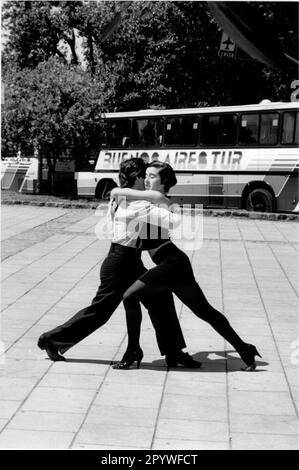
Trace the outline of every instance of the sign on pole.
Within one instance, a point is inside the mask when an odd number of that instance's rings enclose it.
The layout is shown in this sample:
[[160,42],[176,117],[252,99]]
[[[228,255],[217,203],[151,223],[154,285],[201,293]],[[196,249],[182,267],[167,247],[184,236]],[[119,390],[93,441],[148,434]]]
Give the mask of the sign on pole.
[[229,58],[233,58],[235,57],[236,49],[236,43],[230,39],[230,38],[223,30],[220,44],[219,51],[218,53],[220,57]]

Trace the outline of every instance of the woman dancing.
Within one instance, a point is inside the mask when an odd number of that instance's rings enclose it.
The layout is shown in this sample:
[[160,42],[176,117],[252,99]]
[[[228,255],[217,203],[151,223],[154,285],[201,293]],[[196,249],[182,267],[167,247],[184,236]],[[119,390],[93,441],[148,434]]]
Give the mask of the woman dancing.
[[[148,239],[143,240],[142,249],[148,250],[150,255],[156,266],[146,272],[127,289],[122,298],[125,306],[128,334],[128,344],[126,352],[121,362],[112,366],[118,369],[128,369],[136,361],[139,366],[143,355],[139,342],[141,317],[139,303],[155,297],[165,291],[170,290],[198,317],[207,322],[228,342],[234,347],[246,365],[245,370],[251,371],[256,369],[255,355],[261,357],[254,345],[244,342],[233,329],[225,316],[211,306],[195,279],[191,264],[187,255],[176,246],[162,228],[159,238],[154,240]],[[170,188],[175,185],[177,181],[174,171],[171,166],[166,163],[154,161],[146,168],[145,189],[154,190],[166,195]],[[141,199],[140,191],[117,188],[111,192],[114,199],[122,196]],[[166,354],[166,361],[169,367],[176,367],[178,362],[175,356]],[[163,310],[159,313],[163,316]]]

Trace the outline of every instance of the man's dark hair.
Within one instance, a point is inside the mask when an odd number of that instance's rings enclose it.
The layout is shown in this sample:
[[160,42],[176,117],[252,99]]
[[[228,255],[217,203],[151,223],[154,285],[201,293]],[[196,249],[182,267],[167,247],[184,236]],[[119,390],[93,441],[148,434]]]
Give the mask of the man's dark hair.
[[123,187],[129,187],[129,188],[133,186],[136,180],[136,178],[140,177],[145,178],[145,174],[146,166],[145,162],[140,158],[130,158],[132,159],[124,160],[120,165],[119,178],[120,186]]
[[161,179],[161,184],[163,184],[166,192],[168,192],[170,188],[176,185],[177,183],[177,179],[175,173],[173,169],[168,163],[157,161],[153,161],[147,165],[147,168],[151,167],[158,168],[159,170],[159,175]]

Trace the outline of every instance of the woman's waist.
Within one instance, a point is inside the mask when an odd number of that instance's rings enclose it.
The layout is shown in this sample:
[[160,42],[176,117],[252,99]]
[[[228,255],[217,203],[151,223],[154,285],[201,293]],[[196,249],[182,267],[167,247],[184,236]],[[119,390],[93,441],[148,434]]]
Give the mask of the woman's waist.
[[174,245],[173,244],[171,240],[163,240],[165,241],[161,241],[161,243],[157,245],[158,246],[152,248],[148,248],[148,250],[147,250],[152,259],[154,260],[154,257],[156,253],[166,245],[170,244]]
[[165,242],[165,243],[154,250],[153,249],[154,252],[149,251],[150,254],[153,261],[157,264],[158,264],[167,257],[169,256],[184,257],[184,253],[170,240]]

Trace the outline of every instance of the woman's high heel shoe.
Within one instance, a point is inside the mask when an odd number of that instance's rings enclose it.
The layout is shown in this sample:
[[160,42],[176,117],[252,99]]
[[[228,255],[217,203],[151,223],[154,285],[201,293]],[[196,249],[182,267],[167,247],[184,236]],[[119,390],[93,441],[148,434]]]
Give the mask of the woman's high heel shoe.
[[248,344],[244,350],[242,350],[238,351],[242,359],[246,365],[245,371],[252,371],[256,369],[255,355],[256,356],[262,357],[259,353],[254,345]]
[[134,362],[136,361],[136,365],[137,369],[139,369],[143,356],[143,352],[141,348],[137,349],[139,350],[127,350],[124,355],[121,361],[122,362],[117,363],[113,365],[112,366],[113,369],[129,369]]
[[175,353],[167,354],[165,359],[168,367],[177,367],[178,364],[180,364],[187,368],[200,368],[202,364],[201,362],[197,361],[196,361],[187,353],[180,351]]

